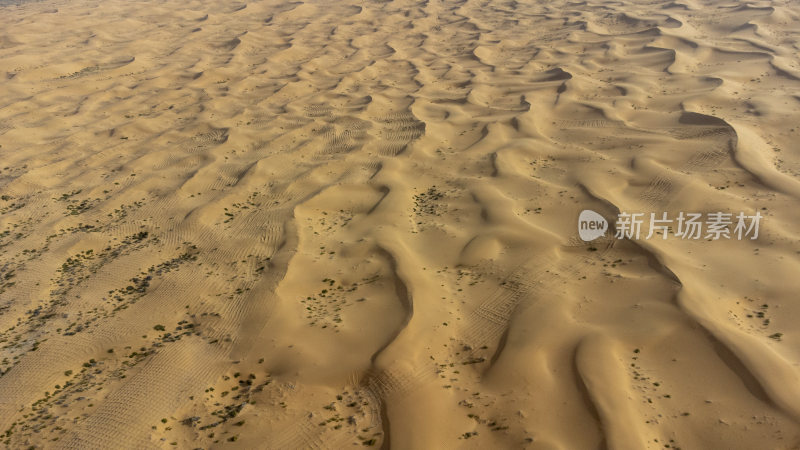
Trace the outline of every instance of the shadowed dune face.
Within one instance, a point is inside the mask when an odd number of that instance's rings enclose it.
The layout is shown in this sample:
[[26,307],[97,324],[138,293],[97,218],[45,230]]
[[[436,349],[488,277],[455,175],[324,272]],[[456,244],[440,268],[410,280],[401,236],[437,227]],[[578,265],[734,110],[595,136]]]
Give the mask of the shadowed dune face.
[[[244,448],[535,448],[539,449],[796,448],[800,443],[799,241],[800,141],[800,6],[788,0],[750,3],[691,0],[636,2],[448,1],[156,2],[46,0],[0,6],[0,439],[6,447],[126,448],[240,446]],[[610,235],[587,244],[578,237],[577,216],[587,208],[613,221],[619,212],[666,213],[759,212],[763,217],[757,240],[617,239]]]

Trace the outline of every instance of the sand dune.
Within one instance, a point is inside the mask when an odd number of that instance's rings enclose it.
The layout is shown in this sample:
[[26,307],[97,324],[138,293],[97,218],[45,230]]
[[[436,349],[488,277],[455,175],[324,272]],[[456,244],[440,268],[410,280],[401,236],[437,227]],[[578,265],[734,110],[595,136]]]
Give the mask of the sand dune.
[[[628,1],[258,1],[254,2],[46,0],[28,3],[0,1],[0,439],[6,447],[79,448],[344,448],[348,447],[594,449],[800,449],[800,338],[797,334],[800,202],[800,6],[787,0],[749,2],[690,0]],[[588,208],[613,221],[620,212],[762,214],[759,239],[616,239],[612,233],[590,243],[578,238],[577,215]]]

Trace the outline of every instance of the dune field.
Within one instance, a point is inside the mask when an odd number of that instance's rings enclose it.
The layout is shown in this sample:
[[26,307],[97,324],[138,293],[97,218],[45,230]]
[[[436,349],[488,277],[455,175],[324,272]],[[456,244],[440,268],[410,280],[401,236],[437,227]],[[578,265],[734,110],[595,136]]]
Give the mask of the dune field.
[[[45,0],[32,2],[3,1],[0,7],[0,442],[6,448],[140,448],[647,449],[800,449],[800,5],[795,1],[662,0],[578,1],[511,0],[375,1]],[[650,214],[672,218],[688,213],[733,215],[725,236],[677,236],[677,221],[646,238]],[[582,240],[578,220],[582,210],[592,210],[610,223],[603,237]],[[645,214],[642,236],[623,235],[619,219],[630,212]],[[758,233],[736,238],[735,216],[760,217]]]

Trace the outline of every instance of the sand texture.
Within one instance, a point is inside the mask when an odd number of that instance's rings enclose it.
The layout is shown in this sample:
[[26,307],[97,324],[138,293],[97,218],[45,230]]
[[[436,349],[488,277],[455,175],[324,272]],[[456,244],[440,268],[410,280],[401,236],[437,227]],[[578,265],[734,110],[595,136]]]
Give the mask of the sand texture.
[[[618,1],[374,1],[48,0],[0,6],[0,442],[8,448],[166,448],[627,449],[799,449],[800,440],[800,5],[795,1],[622,0]],[[613,219],[621,212],[761,213],[759,239],[616,239],[611,233],[589,244],[579,238],[576,219],[587,208]]]

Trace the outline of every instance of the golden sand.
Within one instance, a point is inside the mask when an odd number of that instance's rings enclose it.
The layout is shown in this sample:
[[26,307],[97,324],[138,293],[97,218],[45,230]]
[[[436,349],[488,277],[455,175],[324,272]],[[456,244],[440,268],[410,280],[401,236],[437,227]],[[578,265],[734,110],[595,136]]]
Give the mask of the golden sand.
[[[11,448],[347,448],[718,449],[800,449],[800,239],[800,61],[800,6],[794,1],[407,1],[81,1],[47,0],[0,7],[0,442]],[[611,232],[591,243],[578,238],[577,215],[588,208],[611,220],[621,212],[762,214],[759,239],[616,239]]]

